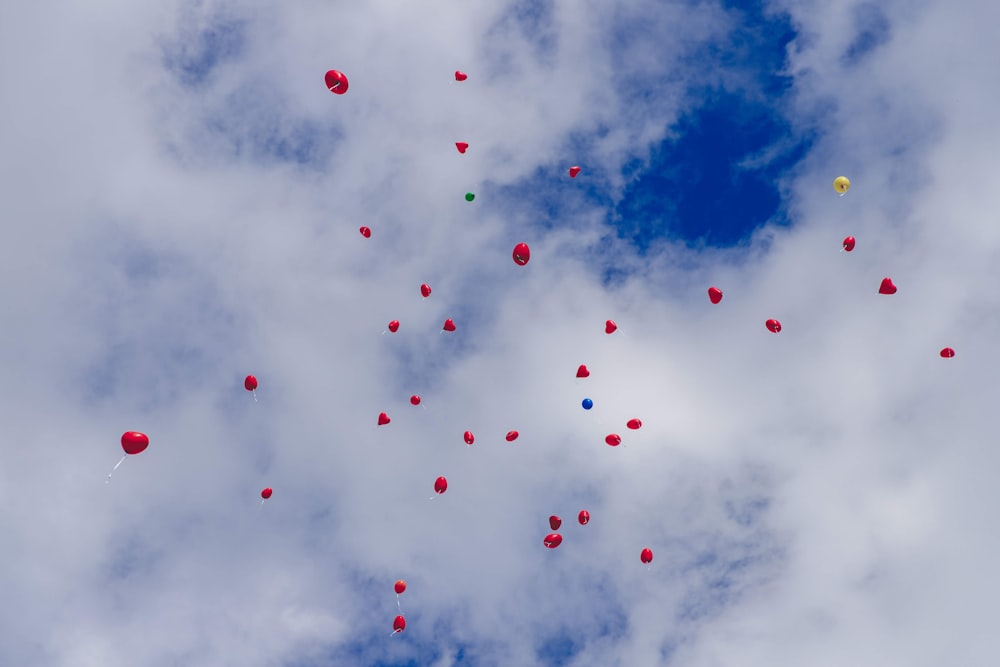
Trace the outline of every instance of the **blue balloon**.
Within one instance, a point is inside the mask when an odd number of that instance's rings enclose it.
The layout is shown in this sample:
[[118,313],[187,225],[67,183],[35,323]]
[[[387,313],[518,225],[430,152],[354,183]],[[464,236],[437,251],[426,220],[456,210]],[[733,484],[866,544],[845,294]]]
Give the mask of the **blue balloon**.
[[589,398],[585,398],[582,402],[582,407],[586,410],[590,410],[593,406],[593,401]]

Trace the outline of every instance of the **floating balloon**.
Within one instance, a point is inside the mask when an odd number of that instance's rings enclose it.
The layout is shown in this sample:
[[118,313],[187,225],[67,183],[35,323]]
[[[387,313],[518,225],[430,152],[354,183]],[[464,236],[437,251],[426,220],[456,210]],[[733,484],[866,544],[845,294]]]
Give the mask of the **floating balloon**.
[[585,378],[589,376],[590,372],[586,365],[579,365],[576,375],[577,378]]
[[126,455],[135,455],[140,453],[148,447],[149,443],[149,438],[145,433],[130,431],[123,433],[121,440],[121,445]]
[[463,436],[466,444],[470,445],[474,444],[475,438],[471,431],[465,431]]
[[584,398],[581,404],[584,410],[590,410],[593,406],[594,404],[591,398]]
[[522,266],[527,264],[530,258],[530,247],[525,243],[518,243],[513,250],[512,256],[515,263]]
[[370,238],[371,236],[371,230],[369,227],[365,226],[361,226],[359,230],[361,235],[366,238]]
[[246,390],[252,392],[258,387],[258,382],[255,376],[251,375],[247,375],[245,379],[244,385]]
[[507,432],[505,438],[507,442],[512,442],[516,440],[519,436],[519,432],[515,430]]
[[451,318],[445,320],[443,327],[443,331],[454,332],[456,328],[455,324]]
[[718,288],[713,286],[708,289],[708,295],[710,300],[712,304],[718,304],[722,299],[723,295],[722,291]]
[[464,154],[467,150],[469,148],[469,144],[466,142],[456,142],[456,147],[459,153]]
[[629,429],[633,430],[637,430],[641,428],[642,424],[641,420],[637,418],[633,418],[628,421],[626,425]]
[[879,293],[885,295],[891,295],[897,293],[897,288],[889,277],[885,277],[882,281],[879,289]]
[[945,347],[940,352],[940,356],[943,358],[951,358],[955,356],[955,352],[953,348]]
[[553,549],[557,547],[561,544],[563,537],[558,533],[551,533],[544,538],[543,543],[548,549]]
[[262,490],[260,496],[261,494],[262,499],[266,500],[271,498],[272,494],[273,493],[272,488],[268,487]]
[[404,631],[406,626],[406,621],[403,615],[397,615],[394,620],[393,625],[393,634],[400,633]]
[[640,555],[641,562],[647,564],[652,562],[653,558],[653,554],[652,550],[648,548],[643,548]]
[[420,289],[421,294],[425,298],[429,297],[432,292],[430,286],[426,284],[421,284]]
[[460,71],[456,71],[454,75],[455,76],[455,80],[461,82],[461,81],[465,81],[468,77],[466,73]]
[[586,510],[581,510],[578,515],[578,521],[580,525],[585,525],[589,523],[590,519],[590,513]]
[[766,328],[773,333],[779,333],[782,329],[781,325],[779,321],[775,319],[768,319],[765,323]]
[[420,405],[421,401],[421,397],[415,394],[410,397],[410,401],[412,405],[416,406]]
[[551,530],[555,531],[559,529],[562,523],[562,521],[560,517],[556,515],[549,516],[549,523]]
[[342,72],[335,70],[329,70],[325,76],[325,83],[330,92],[341,95],[347,92],[349,84],[347,78]]
[[465,200],[468,202],[472,202],[475,198],[475,194],[471,192],[467,192],[465,195]]
[[448,487],[447,479],[443,476],[439,476],[435,481],[434,485],[434,489],[437,494],[441,494],[445,493]]
[[398,320],[393,320],[388,323],[388,330],[393,333],[397,332],[400,324]]
[[569,168],[569,177],[574,178],[580,173],[581,169],[579,166],[573,166]]
[[395,582],[394,586],[394,590],[397,595],[401,594],[406,590],[407,586],[405,580],[400,579]]
[[612,320],[606,320],[606,326],[605,330],[607,334],[611,334],[615,332],[618,328],[616,323]]
[[605,440],[609,446],[616,447],[620,445],[622,441],[620,436],[617,434],[609,434]]
[[385,425],[391,422],[389,417],[386,412],[381,412],[378,417],[378,425]]
[[843,241],[842,246],[844,251],[849,252],[853,251],[856,245],[856,241],[855,237],[851,236],[847,236]]
[[835,190],[842,195],[847,193],[850,187],[850,180],[844,176],[840,176],[835,178],[833,182],[833,186]]

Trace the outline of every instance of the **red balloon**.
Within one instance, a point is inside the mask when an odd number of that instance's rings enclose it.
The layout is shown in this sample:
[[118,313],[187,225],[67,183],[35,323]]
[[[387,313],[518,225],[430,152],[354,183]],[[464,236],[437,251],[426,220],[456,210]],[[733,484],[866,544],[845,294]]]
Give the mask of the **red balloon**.
[[569,170],[569,177],[574,178],[580,173],[581,169],[579,166],[572,166]]
[[456,330],[455,324],[451,318],[445,320],[443,327],[443,331],[447,331],[452,332]]
[[945,347],[940,352],[940,356],[943,358],[951,358],[955,356],[955,352],[953,348]]
[[530,258],[530,247],[525,243],[518,243],[513,250],[512,256],[515,263],[521,266],[526,265]]
[[585,378],[590,376],[590,372],[586,365],[579,365],[576,375],[577,378]]
[[897,288],[889,277],[885,277],[882,281],[879,290],[879,294],[890,295],[897,293]]
[[470,431],[465,431],[463,436],[465,441],[467,445],[472,445],[475,440],[473,433]]
[[621,443],[621,437],[617,434],[609,434],[605,440],[608,445],[614,447],[618,447]]
[[347,78],[342,72],[335,70],[329,70],[325,76],[325,82],[328,89],[333,93],[342,95],[347,92],[349,84]]
[[641,552],[640,557],[641,561],[647,564],[652,562],[653,558],[653,554],[652,550],[648,548],[644,548]]
[[429,285],[423,283],[420,287],[420,291],[423,297],[425,298],[429,297],[432,291]]
[[544,538],[543,543],[548,549],[553,549],[557,547],[561,544],[563,537],[558,533],[551,533]]
[[843,241],[842,245],[845,252],[851,252],[855,247],[856,241],[855,237],[851,236],[847,236]]
[[421,402],[421,398],[420,396],[415,394],[410,397],[410,401],[412,405],[416,406],[420,404]]
[[271,498],[273,492],[271,488],[267,487],[268,488],[264,488],[261,492],[261,497],[266,500],[267,499]]
[[437,494],[444,494],[448,487],[447,479],[443,476],[439,476],[435,481],[434,485],[434,489]]
[[381,412],[378,417],[378,425],[385,425],[391,422],[389,417],[386,412]]
[[768,319],[765,323],[766,328],[773,333],[779,333],[782,327],[779,321],[775,319]]
[[255,390],[258,386],[258,382],[255,376],[251,375],[247,375],[245,379],[244,385],[246,390],[251,392]]
[[551,530],[555,531],[559,529],[562,522],[561,518],[556,515],[549,516],[549,523]]
[[125,453],[131,455],[139,454],[147,448],[149,444],[149,438],[145,433],[130,431],[123,433],[121,440],[121,444]]
[[454,75],[456,81],[464,81],[469,77],[465,73],[460,71],[456,71]]
[[365,226],[361,226],[359,230],[362,236],[366,238],[370,238],[371,236],[371,231],[369,227]]
[[590,513],[586,510],[580,510],[578,517],[578,522],[582,525],[586,525],[590,520]]
[[406,622],[404,616],[398,615],[394,618],[393,627],[394,633],[400,633],[404,631],[406,626]]
[[630,429],[634,430],[638,430],[642,426],[642,422],[637,418],[633,418],[628,421],[626,425]]
[[398,329],[400,324],[398,320],[393,320],[388,323],[388,330],[391,332],[395,333]]
[[611,320],[606,320],[606,333],[609,334],[613,333],[618,328],[615,322]]
[[459,153],[464,154],[467,150],[469,148],[469,144],[466,142],[456,142],[456,147]]
[[712,304],[718,304],[722,299],[723,295],[722,291],[718,288],[713,286],[708,289],[708,295]]
[[406,590],[407,586],[405,580],[400,579],[395,582],[394,587],[395,592],[397,595],[401,594]]
[[512,442],[518,438],[520,434],[515,430],[507,432],[505,438],[507,442]]

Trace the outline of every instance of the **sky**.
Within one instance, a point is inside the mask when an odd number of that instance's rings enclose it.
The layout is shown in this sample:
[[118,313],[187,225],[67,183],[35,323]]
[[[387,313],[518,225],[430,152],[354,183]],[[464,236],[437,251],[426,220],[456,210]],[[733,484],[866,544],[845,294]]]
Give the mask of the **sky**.
[[[0,574],[0,664],[48,666],[549,666],[993,665],[1000,648],[991,619],[999,592],[995,426],[1000,234],[995,26],[1000,8],[986,1],[712,2],[633,0],[454,3],[169,1],[158,3],[8,3],[0,9],[0,161],[5,242],[1,245],[0,525],[6,547]],[[147,433],[151,445],[116,468],[123,431]],[[333,68],[349,77],[347,94],[331,95],[322,79]],[[545,549],[550,514],[562,517],[562,545]],[[518,242],[532,248],[527,266],[511,261]],[[843,174],[853,185],[843,198],[831,186]],[[877,293],[885,276],[899,288],[892,296]],[[260,381],[254,396],[242,387],[248,373]],[[400,612],[407,629],[390,634]]]

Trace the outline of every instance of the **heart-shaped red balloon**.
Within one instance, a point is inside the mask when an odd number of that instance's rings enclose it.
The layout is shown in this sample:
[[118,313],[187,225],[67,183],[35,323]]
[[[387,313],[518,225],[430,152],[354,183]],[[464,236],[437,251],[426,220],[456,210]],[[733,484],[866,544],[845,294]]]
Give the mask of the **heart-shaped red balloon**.
[[123,433],[121,440],[121,445],[125,454],[134,455],[140,453],[148,447],[149,443],[149,438],[145,433],[131,431]]
[[385,425],[391,422],[389,417],[386,412],[381,412],[378,417],[378,425]]
[[585,378],[590,376],[590,372],[586,365],[580,365],[577,371],[576,376],[578,378]]
[[606,320],[606,326],[605,330],[607,334],[611,334],[615,332],[618,328],[615,322],[611,320]]
[[575,178],[580,172],[581,171],[581,167],[577,166],[573,166],[569,168],[569,175],[571,178]]
[[530,249],[528,245],[522,242],[517,244],[514,248],[512,254],[513,261],[520,266],[526,265],[530,259]]
[[456,142],[456,147],[459,153],[464,154],[467,150],[469,148],[469,144],[466,142]]
[[609,434],[605,440],[608,445],[614,447],[618,447],[621,443],[621,437],[617,434]]
[[400,325],[398,320],[393,320],[388,323],[388,331],[395,333],[398,329]]
[[543,543],[547,548],[553,549],[557,547],[561,544],[563,538],[560,534],[556,533],[551,533],[544,538]]
[[722,291],[718,288],[713,286],[708,289],[708,295],[712,304],[718,304],[722,299],[723,295]]
[[410,401],[412,405],[416,406],[420,405],[421,401],[421,397],[420,396],[415,394],[410,397]]
[[360,230],[361,235],[366,238],[370,238],[371,236],[371,232],[370,228],[366,226],[361,226],[359,232]]
[[474,444],[475,440],[474,434],[470,431],[465,431],[463,436],[466,444],[470,445]]
[[549,516],[549,523],[551,530],[555,531],[559,529],[562,522],[561,518],[556,515]]
[[879,290],[879,294],[890,295],[897,293],[897,288],[889,277],[885,277],[882,281]]
[[781,325],[779,321],[775,319],[768,319],[765,323],[766,328],[773,333],[779,333],[782,329]]
[[446,331],[452,332],[456,330],[455,324],[451,318],[445,320],[443,326],[443,330]]
[[505,437],[506,441],[511,442],[515,441],[519,436],[519,431],[513,430],[507,433]]
[[469,77],[465,73],[460,71],[456,71],[454,75],[456,81],[464,81]]
[[271,498],[273,492],[271,488],[267,487],[268,488],[264,488],[261,492],[261,497],[266,500]]
[[951,358],[955,356],[955,352],[953,348],[945,347],[940,352],[940,356],[943,358]]
[[633,418],[628,421],[626,425],[629,429],[633,430],[637,430],[641,428],[642,424],[641,420],[637,418]]
[[842,243],[843,250],[847,252],[851,252],[855,248],[856,242],[855,237],[851,236],[846,236]]
[[578,522],[582,525],[586,525],[590,520],[590,513],[586,510],[581,510],[578,515]]
[[423,283],[420,287],[420,291],[423,297],[425,298],[429,297],[432,291],[429,285]]

